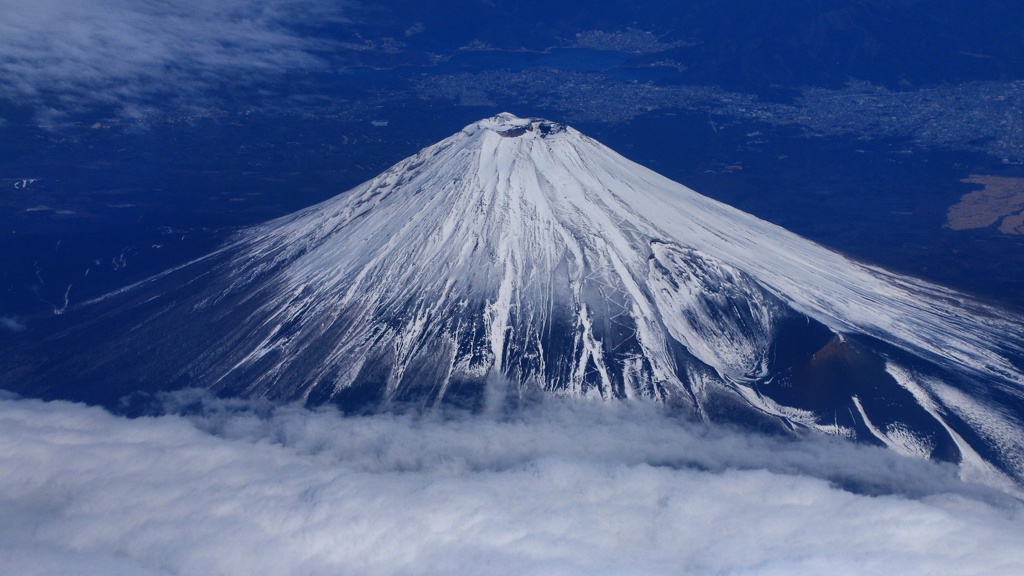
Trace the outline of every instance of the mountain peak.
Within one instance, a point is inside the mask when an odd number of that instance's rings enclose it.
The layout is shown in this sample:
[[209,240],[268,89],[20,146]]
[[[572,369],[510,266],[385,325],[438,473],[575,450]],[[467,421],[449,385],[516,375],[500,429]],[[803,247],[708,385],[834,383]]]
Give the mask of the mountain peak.
[[470,133],[481,130],[492,131],[504,137],[515,138],[545,138],[552,135],[565,132],[567,127],[563,124],[540,118],[521,118],[509,112],[502,112],[492,117],[483,119],[467,127],[466,131]]
[[[503,113],[482,120],[404,160],[368,182],[313,207],[241,232],[234,242],[209,257],[105,300],[104,326],[82,332],[81,341],[66,344],[67,361],[54,360],[53,351],[22,355],[47,361],[7,379],[41,378],[66,385],[67,395],[131,393],[131,382],[159,388],[189,385],[310,403],[334,402],[346,407],[452,403],[476,408],[524,401],[535,394],[612,399],[638,398],[669,405],[703,419],[747,422],[789,430],[815,430],[887,445],[906,453],[969,464],[977,475],[998,469],[1024,481],[1024,322],[952,291],[865,265],[705,196],[636,164],[573,129],[551,121]],[[95,334],[108,334],[115,341],[95,344]]]

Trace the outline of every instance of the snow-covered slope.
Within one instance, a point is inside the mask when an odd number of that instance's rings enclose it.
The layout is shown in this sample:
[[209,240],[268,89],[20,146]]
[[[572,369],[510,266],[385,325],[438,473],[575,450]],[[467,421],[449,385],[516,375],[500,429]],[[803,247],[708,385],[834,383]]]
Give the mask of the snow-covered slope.
[[[124,291],[153,294],[138,330],[177,342],[167,381],[210,386],[230,392],[343,404],[434,403],[449,401],[482,407],[523,399],[539,392],[606,398],[645,398],[681,407],[703,418],[770,421],[794,429],[811,428],[881,443],[903,452],[962,462],[972,473],[1024,478],[1021,363],[1024,322],[948,290],[858,263],[771,224],[703,196],[634,163],[571,128],[551,122],[502,114],[479,122],[401,162],[373,180],[321,204],[244,232],[234,243],[201,262]],[[191,273],[186,289],[154,290]],[[139,358],[156,350],[125,342],[122,347]]]

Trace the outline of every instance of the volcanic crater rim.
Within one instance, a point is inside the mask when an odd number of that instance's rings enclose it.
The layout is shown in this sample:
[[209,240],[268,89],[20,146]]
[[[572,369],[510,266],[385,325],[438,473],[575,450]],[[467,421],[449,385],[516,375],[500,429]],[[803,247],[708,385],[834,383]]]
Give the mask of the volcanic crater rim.
[[566,131],[566,125],[542,118],[532,117],[521,118],[511,113],[503,112],[493,117],[482,120],[477,124],[486,130],[490,130],[504,137],[510,138],[529,137],[538,137],[543,138]]

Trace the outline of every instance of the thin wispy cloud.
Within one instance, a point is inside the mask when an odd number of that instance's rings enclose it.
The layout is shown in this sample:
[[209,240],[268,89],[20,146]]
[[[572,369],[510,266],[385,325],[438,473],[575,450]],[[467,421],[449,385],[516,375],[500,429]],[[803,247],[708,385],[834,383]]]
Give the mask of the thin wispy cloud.
[[329,47],[322,38],[309,35],[309,30],[328,23],[342,23],[346,18],[348,3],[323,0],[38,0],[31,2],[0,0],[0,97],[18,105],[42,109],[70,110],[96,103],[119,105],[157,96],[192,96],[237,82],[264,79],[290,71],[317,70],[327,65],[321,56]]
[[[952,468],[825,439],[787,440],[680,422],[644,407],[552,403],[504,418],[438,414],[341,417],[337,412],[180,396],[173,401],[192,415],[127,420],[81,405],[23,400],[0,400],[0,564],[19,574],[93,573],[116,574],[712,574],[828,573],[833,574],[1019,574],[1024,568],[1024,511],[1013,499],[959,483]],[[864,486],[871,495],[840,489],[839,484]]]
[[15,316],[6,315],[4,316],[0,316],[0,329],[11,332],[20,332],[25,329],[25,325]]

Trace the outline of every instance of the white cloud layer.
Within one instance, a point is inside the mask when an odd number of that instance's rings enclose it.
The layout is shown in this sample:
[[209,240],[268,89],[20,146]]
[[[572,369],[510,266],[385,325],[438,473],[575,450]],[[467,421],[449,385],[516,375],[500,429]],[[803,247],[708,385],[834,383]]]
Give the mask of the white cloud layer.
[[[344,418],[333,412],[200,399],[199,414],[128,420],[76,404],[0,399],[0,566],[9,574],[440,574],[928,574],[1024,574],[1024,509],[1012,499],[958,483],[951,468],[905,459],[886,452],[821,439],[792,441],[682,423],[645,408],[550,404],[507,418],[389,415]],[[871,496],[840,490],[821,477],[888,494]]]
[[322,40],[303,35],[296,27],[342,21],[347,1],[307,0],[0,0],[0,96],[26,106],[68,108],[96,102],[118,104],[156,95],[187,95],[236,82],[292,70],[316,69],[325,64],[316,54],[325,48]]

